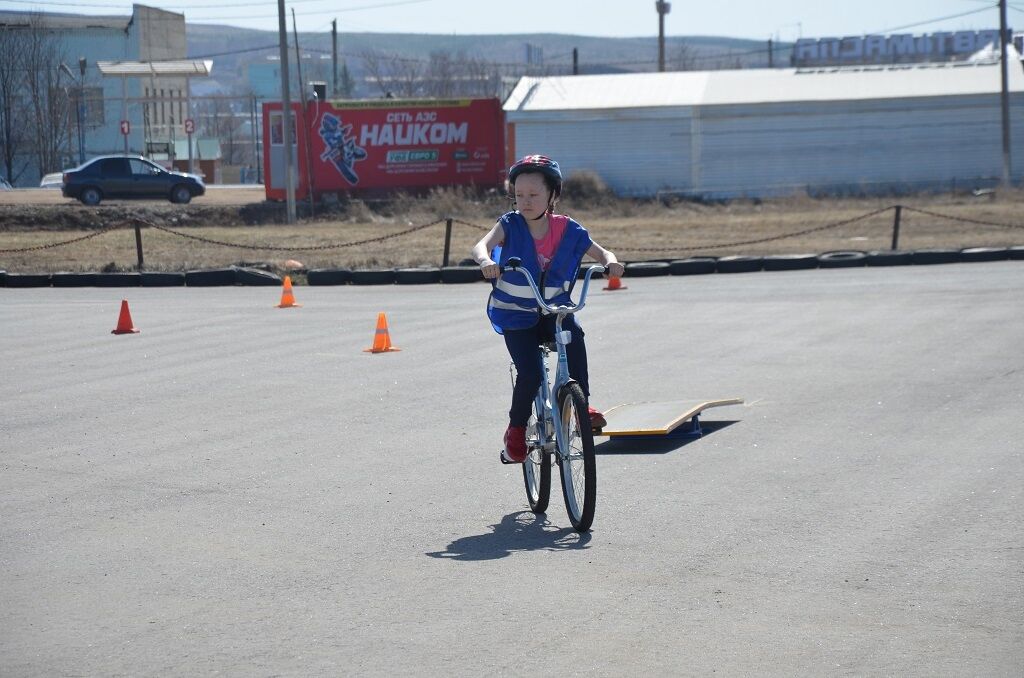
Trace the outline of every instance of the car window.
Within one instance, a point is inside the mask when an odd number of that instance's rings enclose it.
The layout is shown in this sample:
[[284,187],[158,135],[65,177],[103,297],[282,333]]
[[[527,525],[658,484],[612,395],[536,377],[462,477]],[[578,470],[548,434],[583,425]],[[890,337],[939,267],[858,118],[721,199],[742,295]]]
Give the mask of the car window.
[[101,161],[101,171],[104,176],[115,177],[124,177],[129,175],[129,169],[127,159],[123,158],[108,158]]
[[154,165],[139,159],[130,159],[130,165],[132,174],[138,176],[138,175],[147,176],[154,175],[160,173],[160,169]]

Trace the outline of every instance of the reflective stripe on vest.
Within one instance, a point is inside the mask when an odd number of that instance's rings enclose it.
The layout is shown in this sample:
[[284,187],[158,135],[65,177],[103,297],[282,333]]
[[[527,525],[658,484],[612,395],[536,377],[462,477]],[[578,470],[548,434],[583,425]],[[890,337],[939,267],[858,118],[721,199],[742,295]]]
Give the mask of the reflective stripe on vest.
[[[499,278],[495,284],[495,288],[511,296],[524,299],[535,300],[534,294],[528,283],[522,285],[513,283],[504,278]],[[542,293],[546,301],[559,294],[568,290],[569,282],[565,281],[561,286],[544,286]]]
[[[543,284],[542,293],[548,304],[562,305],[570,302],[570,294],[582,257],[592,244],[589,234],[581,225],[570,219],[547,271],[542,273],[537,258],[536,245],[525,220],[518,212],[509,212],[499,220],[505,233],[498,263],[504,267],[510,258],[516,257],[522,261],[522,268],[528,270],[539,285]],[[536,325],[539,317],[539,310],[532,291],[524,275],[519,272],[508,272],[494,282],[487,309],[489,318],[496,331],[523,329]]]

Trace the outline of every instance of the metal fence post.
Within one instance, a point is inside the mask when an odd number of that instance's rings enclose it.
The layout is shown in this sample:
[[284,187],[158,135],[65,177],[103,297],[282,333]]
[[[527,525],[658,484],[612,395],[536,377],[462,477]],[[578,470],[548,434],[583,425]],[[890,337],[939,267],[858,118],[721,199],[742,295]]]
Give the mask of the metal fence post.
[[138,221],[134,221],[134,225],[137,254],[137,270],[142,271],[144,263],[143,254],[141,231],[140,225]]
[[446,220],[446,225],[444,247],[442,266],[446,267],[449,266],[450,244],[453,219],[449,216]]
[[895,209],[894,221],[891,250],[898,250],[899,237],[901,220],[902,205],[896,204]]

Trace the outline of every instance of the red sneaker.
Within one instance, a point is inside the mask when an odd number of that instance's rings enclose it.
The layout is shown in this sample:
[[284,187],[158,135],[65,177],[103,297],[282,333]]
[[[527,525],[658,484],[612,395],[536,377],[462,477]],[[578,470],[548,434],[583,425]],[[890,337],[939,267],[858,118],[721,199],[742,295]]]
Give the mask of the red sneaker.
[[588,406],[588,413],[590,417],[591,425],[592,429],[599,430],[608,424],[607,423],[606,419],[602,413],[592,407]]
[[504,448],[501,455],[503,463],[523,463],[528,455],[525,438],[525,427],[518,427],[509,425],[504,435]]

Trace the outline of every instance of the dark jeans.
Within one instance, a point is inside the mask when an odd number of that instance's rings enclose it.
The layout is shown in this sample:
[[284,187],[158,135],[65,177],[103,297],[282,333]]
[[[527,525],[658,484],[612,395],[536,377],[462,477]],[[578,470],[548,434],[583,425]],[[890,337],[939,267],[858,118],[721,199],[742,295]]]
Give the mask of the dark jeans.
[[[540,343],[554,341],[555,316],[543,315],[536,326],[522,330],[506,330],[503,334],[508,351],[515,365],[517,373],[509,416],[511,426],[525,426],[532,412],[534,400],[543,378],[540,348]],[[572,332],[572,340],[566,347],[569,375],[579,383],[585,395],[589,398],[587,358],[583,329],[575,322],[574,316],[570,315],[563,320],[562,329]]]

